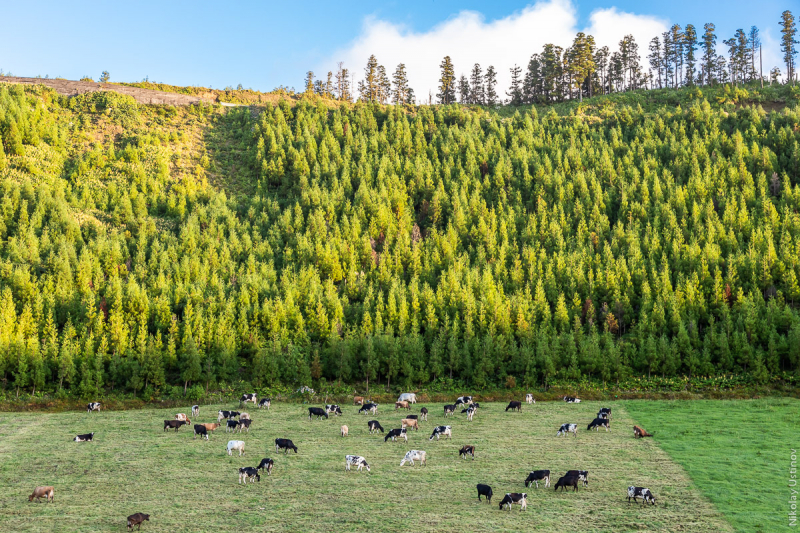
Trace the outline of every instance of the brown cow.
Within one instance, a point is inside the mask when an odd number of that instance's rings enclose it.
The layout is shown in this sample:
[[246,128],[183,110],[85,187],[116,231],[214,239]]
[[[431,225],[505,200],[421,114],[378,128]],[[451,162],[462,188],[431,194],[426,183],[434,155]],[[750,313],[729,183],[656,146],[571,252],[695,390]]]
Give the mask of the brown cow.
[[141,528],[141,523],[146,520],[149,521],[149,516],[151,515],[140,513],[136,513],[131,515],[127,518],[127,527],[132,530],[134,525],[138,526],[137,530]]
[[220,425],[219,423],[205,423],[203,424],[198,424],[205,427],[207,431],[213,431],[221,426]]
[[40,504],[40,498],[45,497],[47,502],[54,502],[54,487],[50,486],[40,486],[35,488],[33,493],[29,497],[29,502],[33,501],[35,497]]
[[634,432],[635,438],[652,437],[652,435],[642,428],[638,426],[634,426]]
[[343,437],[348,435],[349,433],[349,429],[347,425],[342,425],[341,428],[341,436]]
[[396,410],[401,408],[405,409],[410,410],[409,402],[407,401],[398,401],[400,402],[395,402],[395,408]]
[[418,421],[419,420],[413,419],[402,419],[401,422],[401,429],[404,428],[414,428],[414,430],[419,430]]
[[354,399],[354,405],[363,405],[365,400],[364,397],[359,396],[355,396]]

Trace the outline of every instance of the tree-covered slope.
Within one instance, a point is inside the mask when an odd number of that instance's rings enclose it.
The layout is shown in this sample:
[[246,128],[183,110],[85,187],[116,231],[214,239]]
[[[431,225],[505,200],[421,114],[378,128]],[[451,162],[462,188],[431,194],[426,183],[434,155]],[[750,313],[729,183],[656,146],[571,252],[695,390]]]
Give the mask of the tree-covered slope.
[[781,88],[779,113],[751,105],[773,90],[718,89],[713,97],[694,88],[675,92],[682,106],[659,105],[659,91],[650,106],[605,96],[563,109],[518,108],[512,116],[458,106],[398,108],[360,104],[331,108],[323,101],[235,110],[143,107],[120,96],[94,95],[67,100],[46,91],[0,86],[0,287],[0,373],[8,386],[25,390],[64,387],[89,396],[102,387],[161,390],[166,385],[211,384],[242,379],[261,385],[309,383],[310,379],[374,380],[411,386],[451,376],[478,388],[516,381],[527,386],[584,376],[613,380],[636,374],[683,375],[729,372],[749,373],[759,382],[800,365],[800,111],[789,88]]

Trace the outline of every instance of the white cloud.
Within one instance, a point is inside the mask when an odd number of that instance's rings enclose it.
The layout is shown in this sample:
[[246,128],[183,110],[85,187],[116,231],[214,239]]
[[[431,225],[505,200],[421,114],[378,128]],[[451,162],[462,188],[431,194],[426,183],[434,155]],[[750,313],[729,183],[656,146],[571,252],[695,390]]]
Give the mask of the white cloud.
[[369,55],[374,54],[390,75],[399,63],[405,63],[410,84],[416,92],[418,101],[427,100],[429,91],[435,96],[440,75],[439,64],[444,56],[449,55],[454,63],[457,76],[468,73],[476,62],[484,69],[492,64],[498,72],[498,92],[504,95],[510,82],[509,68],[516,64],[525,68],[531,55],[540,52],[544,44],[552,43],[565,47],[569,46],[578,30],[593,35],[598,46],[608,46],[612,51],[625,34],[633,34],[639,46],[641,56],[644,62],[650,38],[668,29],[668,23],[656,17],[622,12],[614,8],[596,10],[591,14],[588,28],[578,28],[576,8],[570,0],[542,0],[504,18],[487,22],[482,14],[472,11],[463,11],[425,32],[415,32],[402,25],[370,17],[365,20],[361,34],[346,47],[336,51],[315,70],[320,74],[334,69],[337,62],[342,61],[360,80]]

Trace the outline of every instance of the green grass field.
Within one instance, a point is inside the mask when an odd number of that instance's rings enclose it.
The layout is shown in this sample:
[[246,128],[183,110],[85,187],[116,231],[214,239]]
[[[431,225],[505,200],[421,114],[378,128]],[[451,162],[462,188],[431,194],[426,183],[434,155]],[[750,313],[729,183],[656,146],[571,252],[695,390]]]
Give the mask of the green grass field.
[[[613,409],[612,431],[585,432],[600,403],[523,405],[522,413],[503,412],[505,404],[484,404],[472,423],[460,414],[446,423],[453,426],[453,441],[428,441],[433,426],[445,423],[440,404],[427,405],[432,412],[420,431],[410,433],[408,444],[384,442],[382,436],[368,435],[366,422],[373,417],[357,415],[355,406],[344,406],[343,417],[309,422],[305,404],[274,404],[270,412],[248,407],[254,421],[250,434],[229,436],[220,428],[209,441],[193,440],[191,430],[163,432],[163,421],[179,411],[151,409],[94,413],[2,414],[0,426],[0,531],[97,531],[124,530],[126,516],[137,511],[152,514],[143,531],[496,531],[733,531],[728,522],[691,481],[683,467],[659,446],[668,447],[670,433],[659,422],[674,402],[604,402]],[[576,493],[524,487],[523,481],[531,469],[550,468],[555,479],[569,469],[589,469],[589,487]],[[694,402],[698,413],[726,413],[729,420],[747,411],[724,404],[788,409],[798,403]],[[255,466],[264,456],[275,459],[274,474],[253,485],[238,485],[238,466]],[[626,487],[632,484],[649,487],[658,497],[657,507],[627,504]],[[505,492],[528,492],[528,511],[499,512],[497,505]],[[770,479],[730,470],[726,474],[734,491],[769,483]],[[28,503],[27,497],[35,486],[48,484],[56,487],[55,504]],[[428,451],[428,467],[398,467],[403,454],[411,448]],[[371,473],[344,472],[344,454],[364,455],[372,467]],[[276,437],[289,437],[299,446],[299,454],[275,454],[273,442]],[[402,415],[382,405],[377,418],[386,429],[398,427]],[[492,505],[477,502],[475,484],[491,484],[496,495]],[[247,453],[243,458],[226,456],[225,448],[229,439],[245,440]],[[559,426],[567,421],[580,424],[579,437],[554,437]],[[658,434],[656,439],[634,440],[631,428],[636,421]],[[215,421],[217,408],[235,408],[235,402],[222,406],[202,406],[200,422]],[[477,460],[459,460],[458,449],[465,443],[477,446]],[[776,438],[765,430],[755,443],[766,452]],[[71,443],[74,434],[95,431],[93,443]],[[724,463],[729,450],[711,448],[707,451]],[[339,437],[341,424],[349,425],[350,437]],[[632,418],[628,406],[634,407],[637,419]]]

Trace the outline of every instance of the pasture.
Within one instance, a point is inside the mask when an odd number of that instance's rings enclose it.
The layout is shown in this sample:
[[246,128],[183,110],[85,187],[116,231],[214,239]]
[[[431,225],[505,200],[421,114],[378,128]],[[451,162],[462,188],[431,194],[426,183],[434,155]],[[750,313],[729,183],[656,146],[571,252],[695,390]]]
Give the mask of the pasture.
[[[126,515],[139,512],[151,514],[151,521],[143,524],[143,531],[445,531],[611,531],[733,531],[730,525],[689,479],[684,469],[659,447],[659,439],[634,440],[628,402],[523,404],[522,413],[504,412],[505,404],[484,403],[471,423],[461,413],[445,421],[441,404],[416,404],[412,414],[424,405],[430,409],[429,422],[421,422],[420,432],[409,432],[409,443],[384,443],[383,435],[368,435],[366,421],[377,418],[386,430],[399,427],[403,412],[381,404],[378,415],[358,415],[356,406],[342,404],[344,416],[308,421],[307,405],[274,403],[270,412],[247,406],[254,423],[249,433],[230,435],[221,427],[206,440],[193,440],[191,428],[163,432],[163,423],[180,410],[150,409],[95,413],[1,414],[0,426],[0,531],[124,531]],[[568,492],[523,487],[526,476],[533,469],[550,469],[552,486],[567,469],[589,470],[589,486]],[[238,485],[238,467],[256,465],[264,456],[275,459],[273,474],[254,484]],[[650,488],[659,500],[655,508],[626,502],[626,488],[633,484]],[[528,492],[528,510],[499,511],[497,506],[506,492]],[[611,431],[587,432],[586,427],[602,405],[613,408]],[[648,416],[649,410],[660,411],[662,402],[637,402],[635,408],[648,430],[659,432],[658,416]],[[55,504],[28,503],[28,496],[36,485],[54,485]],[[428,467],[398,465],[410,448],[428,451]],[[345,454],[364,455],[372,472],[345,472]],[[196,423],[216,421],[218,408],[237,409],[236,400],[223,405],[202,406]],[[273,442],[278,437],[291,438],[299,448],[299,454],[276,454]],[[434,425],[451,424],[453,440],[428,441]],[[245,440],[247,455],[228,457],[224,448],[229,440]],[[491,505],[477,501],[476,483],[490,484],[495,494]],[[568,421],[579,424],[578,437],[554,437],[560,425]],[[476,445],[476,459],[460,459],[457,452],[464,443]],[[77,433],[96,432],[93,443],[71,442]],[[349,425],[350,436],[340,437],[340,425]]]

